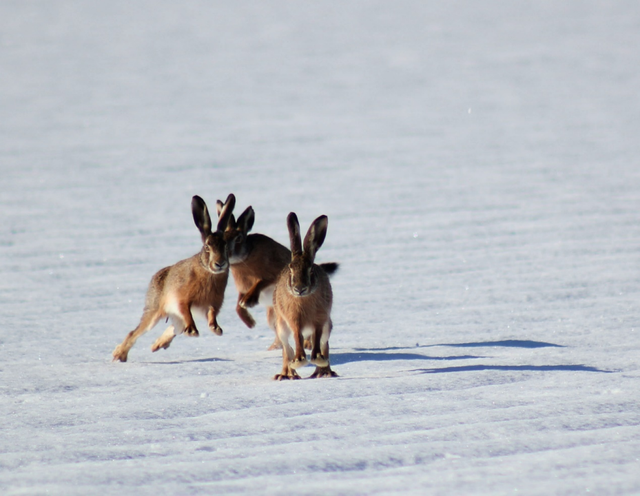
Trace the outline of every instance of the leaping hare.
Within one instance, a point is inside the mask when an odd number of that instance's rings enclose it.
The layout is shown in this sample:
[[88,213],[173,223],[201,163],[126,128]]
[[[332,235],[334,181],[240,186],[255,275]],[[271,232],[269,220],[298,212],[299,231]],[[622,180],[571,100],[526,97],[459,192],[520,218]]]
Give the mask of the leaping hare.
[[[273,306],[273,292],[280,273],[291,262],[291,253],[289,249],[266,235],[257,233],[249,234],[255,221],[255,212],[250,205],[236,220],[232,214],[225,235],[225,239],[227,243],[232,276],[239,294],[236,307],[236,311],[241,320],[251,329],[257,324],[248,310],[259,303],[266,307],[268,325],[275,332],[275,339],[269,350],[282,348],[276,329],[276,318]],[[338,263],[326,263],[320,265],[328,275],[333,274],[338,268]],[[219,199],[216,206],[219,215],[223,204]]]
[[127,362],[128,352],[140,336],[154,327],[161,318],[171,319],[171,324],[150,348],[154,352],[161,348],[167,349],[175,336],[183,332],[191,336],[199,336],[192,314],[193,309],[206,315],[209,327],[216,335],[222,335],[223,331],[218,324],[216,317],[222,306],[229,273],[229,263],[224,233],[235,205],[235,196],[230,194],[220,212],[216,231],[212,232],[212,222],[206,204],[202,198],[194,196],[192,200],[192,210],[194,221],[201,234],[203,246],[200,253],[157,272],[152,278],[147,291],[144,310],[139,325],[113,350],[113,360]]
[[[296,214],[292,212],[287,218],[291,249],[291,261],[279,276],[274,293],[274,306],[276,314],[278,336],[283,346],[283,365],[282,372],[273,378],[277,380],[299,379],[296,369],[308,364],[303,342],[306,337],[310,338],[312,346],[311,355],[311,363],[317,366],[310,378],[325,377],[334,377],[338,375],[330,369],[329,354],[329,340],[332,324],[330,315],[332,304],[332,291],[328,276],[321,266],[314,264],[316,252],[324,243],[329,219],[323,215],[314,220],[306,234],[303,245],[301,240],[299,223]],[[295,344],[295,354],[289,343],[289,335],[293,333]]]

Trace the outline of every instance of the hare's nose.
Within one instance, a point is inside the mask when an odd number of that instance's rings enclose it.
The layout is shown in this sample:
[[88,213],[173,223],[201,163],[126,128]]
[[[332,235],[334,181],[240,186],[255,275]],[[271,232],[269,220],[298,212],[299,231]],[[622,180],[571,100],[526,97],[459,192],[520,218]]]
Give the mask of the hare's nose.
[[228,265],[228,263],[226,262],[217,262],[214,264],[216,268],[217,269],[221,271],[226,269]]

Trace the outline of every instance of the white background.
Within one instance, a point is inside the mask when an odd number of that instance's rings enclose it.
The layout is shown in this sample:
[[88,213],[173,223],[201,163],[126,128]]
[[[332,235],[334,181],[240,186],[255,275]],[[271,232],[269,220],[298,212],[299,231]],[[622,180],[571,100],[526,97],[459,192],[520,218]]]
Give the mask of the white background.
[[[640,221],[640,8],[636,1],[269,1],[5,1],[0,4],[0,486],[2,494],[640,494]],[[265,351],[273,339],[262,308],[253,311],[260,325],[248,330],[234,313],[236,293],[231,282],[219,321],[225,332],[217,338],[201,323],[201,338],[177,337],[170,348],[152,355],[150,345],[165,328],[160,325],[137,341],[126,363],[111,363],[111,351],[139,321],[148,282],[155,271],[199,251],[200,239],[189,212],[191,196],[198,193],[211,205],[233,191],[240,211],[251,203],[257,213],[254,229],[287,244],[286,215],[295,210],[304,229],[321,213],[329,216],[329,232],[316,261],[340,261],[341,269],[332,279],[334,292],[332,365],[341,378],[278,383],[270,379],[281,367],[280,353]]]

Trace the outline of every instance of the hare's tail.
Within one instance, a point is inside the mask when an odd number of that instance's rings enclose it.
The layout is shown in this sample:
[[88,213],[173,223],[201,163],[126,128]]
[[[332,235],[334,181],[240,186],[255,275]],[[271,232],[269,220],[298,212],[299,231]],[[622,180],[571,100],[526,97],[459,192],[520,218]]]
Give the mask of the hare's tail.
[[328,275],[332,275],[337,271],[339,267],[339,263],[334,262],[330,262],[328,263],[323,263],[318,265],[324,270],[324,272]]

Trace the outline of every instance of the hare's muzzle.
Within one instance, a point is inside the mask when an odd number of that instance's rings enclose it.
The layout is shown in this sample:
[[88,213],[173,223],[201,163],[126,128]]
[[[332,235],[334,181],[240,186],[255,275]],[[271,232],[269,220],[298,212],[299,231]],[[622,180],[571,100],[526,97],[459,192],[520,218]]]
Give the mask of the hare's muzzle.
[[219,273],[223,272],[227,270],[229,265],[227,261],[223,261],[219,262],[215,262],[213,265],[213,272],[215,273]]

